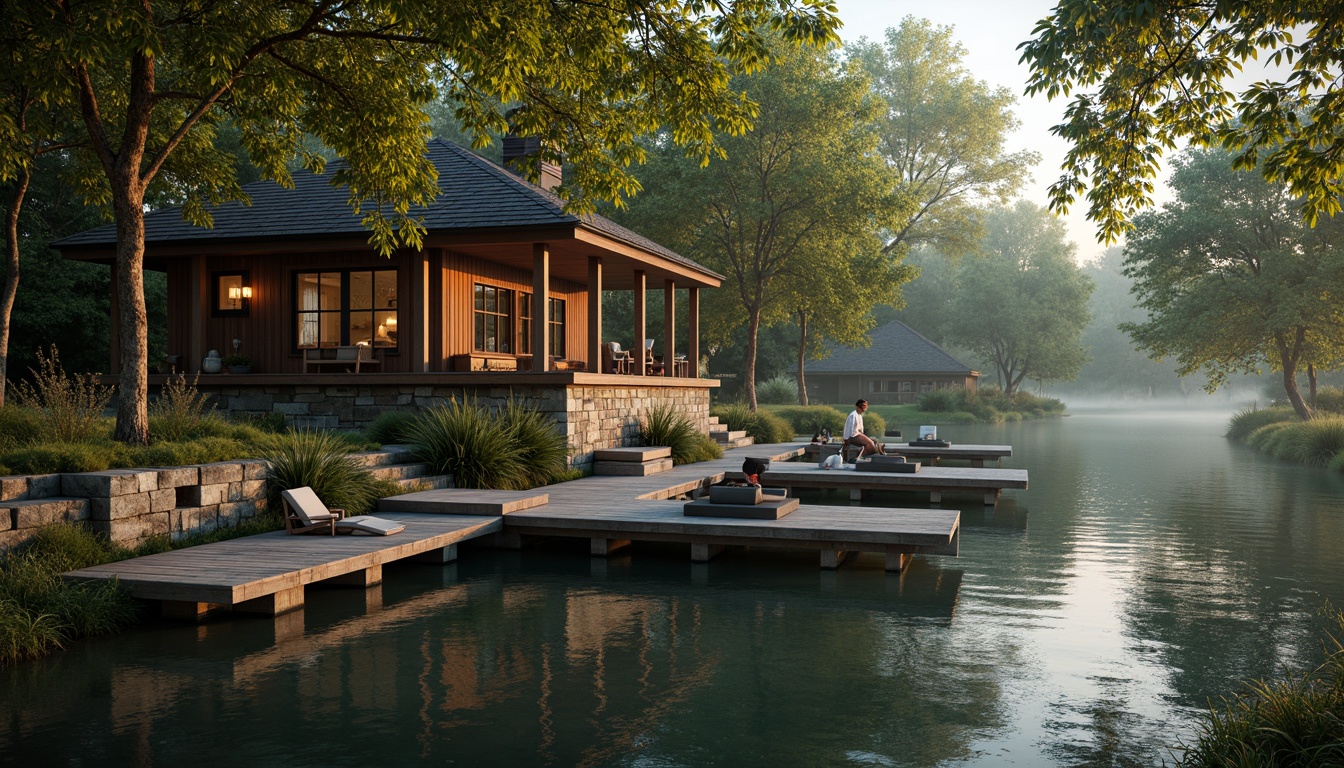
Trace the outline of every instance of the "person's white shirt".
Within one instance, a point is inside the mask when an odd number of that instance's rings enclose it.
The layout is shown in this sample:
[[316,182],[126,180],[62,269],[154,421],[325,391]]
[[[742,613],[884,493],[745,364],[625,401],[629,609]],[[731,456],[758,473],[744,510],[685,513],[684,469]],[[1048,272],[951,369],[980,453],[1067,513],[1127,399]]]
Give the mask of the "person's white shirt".
[[849,414],[844,427],[843,439],[848,440],[858,434],[864,433],[863,417],[856,409]]

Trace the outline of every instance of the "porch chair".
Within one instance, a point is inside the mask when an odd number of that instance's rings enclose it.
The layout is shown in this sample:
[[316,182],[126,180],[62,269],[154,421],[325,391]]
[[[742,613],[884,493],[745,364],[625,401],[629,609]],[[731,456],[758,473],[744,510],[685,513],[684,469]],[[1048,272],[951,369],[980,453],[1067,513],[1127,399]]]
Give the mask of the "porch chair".
[[287,532],[291,534],[326,533],[331,536],[339,532],[345,534],[364,533],[372,535],[391,535],[405,530],[404,524],[371,516],[357,516],[346,518],[344,509],[328,509],[309,486],[281,491],[282,503]]
[[622,349],[620,343],[612,341],[603,344],[603,373],[618,374],[629,374],[630,353]]

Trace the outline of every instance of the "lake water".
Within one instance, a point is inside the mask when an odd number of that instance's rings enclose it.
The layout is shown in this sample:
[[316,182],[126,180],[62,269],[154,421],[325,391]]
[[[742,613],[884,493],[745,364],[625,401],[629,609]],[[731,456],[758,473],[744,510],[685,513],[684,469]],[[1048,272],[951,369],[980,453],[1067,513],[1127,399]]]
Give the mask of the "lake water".
[[[691,565],[684,547],[642,546],[607,561],[589,559],[585,543],[548,545],[518,552],[468,550],[456,565],[388,567],[381,590],[310,590],[306,610],[280,619],[221,619],[198,626],[153,623],[113,637],[87,640],[45,661],[0,671],[0,760],[25,765],[383,765],[414,761],[466,766],[1051,766],[1160,764],[1192,729],[1207,700],[1237,690],[1239,680],[1314,665],[1321,657],[1322,605],[1344,588],[1344,478],[1275,461],[1222,438],[1228,412],[1078,412],[1065,419],[1015,424],[942,427],[941,435],[958,443],[1010,443],[1016,455],[1004,465],[1030,469],[1030,491],[1006,493],[992,512],[973,502],[962,506],[961,558],[920,557],[901,575],[886,574],[879,556],[863,555],[831,573],[818,570],[815,553],[728,552],[708,564]],[[912,498],[890,497],[881,506],[917,506]],[[824,492],[803,501],[847,503]]]

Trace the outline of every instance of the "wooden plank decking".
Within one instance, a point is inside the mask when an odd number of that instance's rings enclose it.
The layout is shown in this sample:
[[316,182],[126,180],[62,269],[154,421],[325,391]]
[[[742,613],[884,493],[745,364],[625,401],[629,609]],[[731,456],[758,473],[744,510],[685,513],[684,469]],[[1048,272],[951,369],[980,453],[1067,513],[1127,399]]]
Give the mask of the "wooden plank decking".
[[[1000,460],[1012,456],[1012,447],[1008,445],[970,444],[958,444],[947,447],[931,447],[911,446],[904,443],[886,442],[885,446],[888,453],[897,453],[913,459],[927,459],[930,464],[937,465],[944,459],[967,460],[972,468],[983,468],[986,461],[993,461],[997,465]],[[810,443],[805,445],[805,457],[810,460],[816,460],[820,445]]]
[[861,498],[863,491],[910,491],[930,494],[931,503],[940,503],[944,492],[964,492],[982,494],[986,505],[993,505],[1001,491],[1007,489],[1027,489],[1028,471],[1021,469],[923,467],[919,472],[911,474],[868,472],[855,472],[851,464],[842,469],[825,470],[814,464],[806,463],[788,463],[773,466],[761,475],[762,484],[791,488],[849,489],[854,500]]

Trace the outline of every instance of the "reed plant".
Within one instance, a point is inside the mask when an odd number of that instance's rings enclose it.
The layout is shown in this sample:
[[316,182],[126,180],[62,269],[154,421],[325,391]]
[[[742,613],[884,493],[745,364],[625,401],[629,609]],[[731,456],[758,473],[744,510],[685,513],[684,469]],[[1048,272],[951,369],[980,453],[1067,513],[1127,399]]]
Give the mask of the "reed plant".
[[268,505],[277,510],[281,508],[280,491],[309,486],[329,508],[341,508],[351,515],[362,514],[371,510],[379,498],[399,492],[400,488],[394,481],[376,478],[349,453],[350,443],[333,433],[302,430],[275,437],[265,455],[268,465]]
[[497,410],[494,418],[505,437],[515,448],[519,465],[519,487],[524,488],[538,487],[558,482],[568,467],[568,444],[566,438],[558,429],[555,421],[535,407],[527,406],[512,398]]
[[798,402],[798,395],[797,380],[791,376],[780,374],[762,382],[758,382],[756,386],[757,402],[763,404],[793,404]]
[[650,409],[641,423],[641,442],[646,446],[668,446],[675,466],[715,459],[722,457],[722,448],[700,431],[670,404],[659,404]]
[[48,353],[38,352],[38,369],[33,372],[33,382],[21,381],[14,386],[15,399],[19,405],[33,409],[40,417],[42,440],[63,443],[78,443],[107,432],[102,414],[110,399],[113,391],[111,387],[101,385],[95,375],[67,374],[61,365],[57,348],[53,344]]
[[1261,427],[1275,423],[1297,421],[1297,416],[1291,408],[1281,407],[1260,408],[1252,406],[1238,411],[1230,420],[1225,436],[1233,440],[1246,441],[1251,434]]
[[149,406],[150,433],[158,440],[178,441],[194,436],[202,429],[202,422],[209,420],[221,421],[209,407],[209,396],[199,391],[197,385],[199,374],[188,383],[184,373],[169,377],[157,397]]
[[1333,620],[1336,628],[1326,642],[1327,658],[1323,664],[1310,672],[1275,681],[1252,681],[1246,685],[1244,691],[1211,706],[1199,726],[1195,743],[1186,747],[1177,765],[1183,768],[1206,768],[1240,766],[1344,766],[1344,647],[1340,642],[1340,630],[1344,628],[1344,617],[1336,612]]
[[1344,450],[1344,416],[1322,416],[1303,422],[1293,423],[1284,429],[1280,456],[1285,459],[1318,468],[1329,466],[1334,458]]
[[510,437],[492,417],[490,413],[475,402],[459,401],[455,398],[445,405],[437,405],[421,413],[407,432],[408,442],[419,460],[428,463],[436,474],[452,474],[455,487],[487,489],[518,489],[523,471],[519,450],[510,441]]
[[1261,426],[1250,433],[1246,440],[1248,444],[1271,456],[1280,457],[1284,442],[1288,436],[1288,431],[1293,422],[1276,422]]

